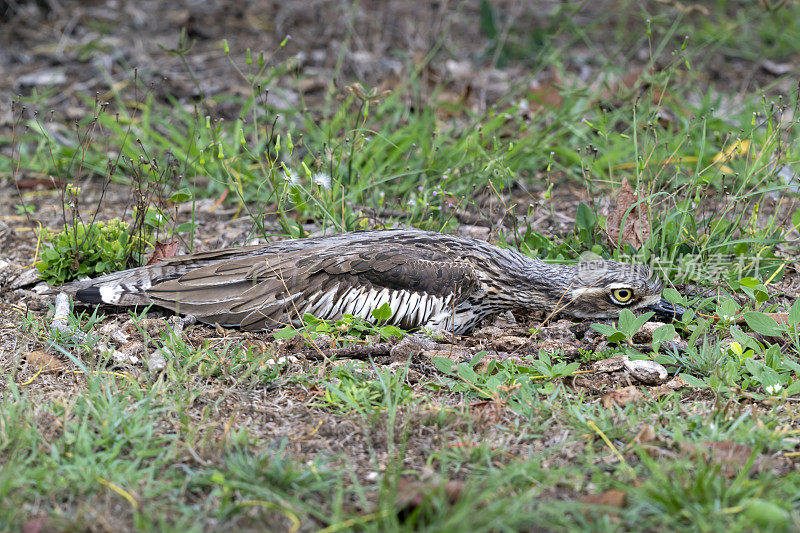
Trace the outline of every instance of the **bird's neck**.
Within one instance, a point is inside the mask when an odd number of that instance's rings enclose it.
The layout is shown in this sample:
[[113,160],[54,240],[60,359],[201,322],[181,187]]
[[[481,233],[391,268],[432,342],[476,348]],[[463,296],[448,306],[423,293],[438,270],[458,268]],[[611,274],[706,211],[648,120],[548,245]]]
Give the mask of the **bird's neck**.
[[525,279],[532,285],[535,286],[542,284],[548,287],[566,288],[572,286],[577,270],[574,265],[551,264],[535,258],[526,258],[527,260],[523,271]]
[[532,258],[511,249],[502,249],[496,248],[498,256],[493,266],[499,271],[499,275],[510,285],[522,288],[528,286],[535,288],[542,286],[561,288],[569,287],[573,282],[577,271],[575,266],[567,265],[549,264],[537,258]]

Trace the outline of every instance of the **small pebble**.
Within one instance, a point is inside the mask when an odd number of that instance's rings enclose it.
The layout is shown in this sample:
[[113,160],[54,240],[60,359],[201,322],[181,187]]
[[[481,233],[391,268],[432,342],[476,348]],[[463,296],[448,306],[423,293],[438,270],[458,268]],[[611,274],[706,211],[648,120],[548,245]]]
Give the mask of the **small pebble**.
[[664,366],[654,361],[648,360],[627,360],[624,364],[627,371],[636,379],[646,384],[655,385],[662,383],[668,378],[668,373]]
[[153,373],[158,372],[162,370],[166,367],[166,360],[164,352],[170,353],[167,348],[161,348],[151,353],[148,359],[148,370]]

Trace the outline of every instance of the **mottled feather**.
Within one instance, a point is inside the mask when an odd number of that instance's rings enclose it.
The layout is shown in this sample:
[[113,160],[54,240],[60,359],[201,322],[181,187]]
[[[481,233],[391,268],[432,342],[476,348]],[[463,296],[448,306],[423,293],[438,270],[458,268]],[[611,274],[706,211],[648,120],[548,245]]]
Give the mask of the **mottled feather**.
[[[387,302],[393,311],[389,322],[408,328],[424,326],[463,333],[471,330],[485,318],[509,309],[558,310],[577,317],[616,316],[622,307],[638,308],[651,304],[660,297],[661,283],[644,267],[611,262],[586,263],[581,266],[552,265],[482,241],[417,230],[386,230],[348,233],[172,257],[152,265],[66,285],[62,288],[82,302],[121,305],[156,305],[198,318],[204,322],[253,329],[265,329],[297,322],[305,312],[324,319],[337,319],[347,313],[371,320],[371,311]],[[636,297],[623,306],[606,296],[610,285],[630,286]]]

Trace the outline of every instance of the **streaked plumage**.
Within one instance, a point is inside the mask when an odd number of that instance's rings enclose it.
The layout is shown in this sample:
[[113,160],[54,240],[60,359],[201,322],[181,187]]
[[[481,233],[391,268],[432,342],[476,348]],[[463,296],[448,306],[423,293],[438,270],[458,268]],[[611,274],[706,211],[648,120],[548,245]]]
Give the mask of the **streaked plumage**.
[[623,308],[649,308],[665,314],[683,312],[660,298],[662,285],[646,267],[607,261],[584,262],[577,265],[552,265],[482,241],[417,230],[381,230],[348,233],[178,256],[151,265],[65,285],[62,289],[84,303],[125,306],[154,304],[183,314],[191,314],[203,322],[253,330],[271,328],[297,322],[305,312],[323,319],[338,319],[345,313],[371,320],[371,311],[388,302],[393,312],[389,322],[408,329],[419,327],[467,333],[486,318],[507,310],[520,309],[557,311],[579,318],[615,318]]

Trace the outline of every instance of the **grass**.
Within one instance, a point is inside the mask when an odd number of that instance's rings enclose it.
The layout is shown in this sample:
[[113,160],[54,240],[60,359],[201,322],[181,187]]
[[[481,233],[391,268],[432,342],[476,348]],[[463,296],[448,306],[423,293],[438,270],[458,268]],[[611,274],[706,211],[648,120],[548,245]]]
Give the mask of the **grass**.
[[[28,311],[15,349],[2,354],[7,376],[0,387],[0,529],[16,529],[38,517],[55,529],[204,530],[230,528],[245,530],[671,530],[790,531],[800,526],[796,464],[800,308],[778,290],[796,253],[800,210],[779,172],[798,161],[797,91],[777,97],[773,86],[742,95],[707,80],[715,56],[781,61],[797,47],[797,6],[717,2],[710,17],[647,11],[637,3],[584,27],[574,3],[557,8],[546,27],[530,33],[522,20],[507,27],[488,1],[482,4],[479,22],[489,45],[486,60],[502,66],[522,62],[534,73],[559,72],[558,105],[539,106],[540,95],[521,82],[482,113],[436,99],[447,87],[428,88],[418,68],[390,95],[354,83],[319,106],[276,109],[264,89],[298,76],[279,48],[264,57],[227,50],[251,96],[216,95],[188,110],[177,100],[160,101],[137,83],[133,98],[86,99],[88,114],[77,127],[32,111],[53,94],[31,95],[15,103],[14,158],[0,161],[0,173],[47,173],[61,179],[66,225],[90,225],[102,217],[97,191],[126,188],[134,199],[120,214],[133,234],[150,241],[180,238],[191,250],[198,240],[199,202],[211,199],[252,217],[252,236],[305,237],[310,223],[330,233],[399,223],[448,232],[467,220],[491,225],[494,241],[552,261],[575,261],[583,252],[650,262],[674,285],[697,284],[713,291],[670,295],[693,310],[675,327],[688,346],[670,349],[671,329],[660,330],[656,346],[635,345],[636,318],[625,316],[594,328],[610,341],[601,353],[658,360],[690,386],[676,391],[642,388],[645,399],[608,408],[596,399],[620,383],[577,386],[595,352],[571,356],[542,350],[499,361],[481,352],[456,363],[447,356],[383,366],[371,361],[280,361],[276,344],[237,332],[149,333],[140,316],[131,317],[148,349],[167,353],[166,368],[154,373],[97,356],[93,326],[107,318],[72,314],[70,324],[91,333],[82,343],[50,333],[46,316]],[[626,178],[651,211],[652,235],[642,247],[609,245],[601,203]],[[346,320],[332,325],[308,318],[303,337],[328,336],[338,346],[401,333]],[[583,43],[593,49],[601,83],[586,84],[574,77],[570,47]],[[631,56],[643,43],[652,53],[631,87],[618,82]],[[57,373],[31,363],[31,351],[55,353],[69,368]],[[20,194],[19,213],[36,217],[42,206],[36,196]],[[235,102],[238,112],[224,120],[208,110],[223,102]],[[743,446],[731,458],[719,460],[711,443]],[[591,503],[611,490],[624,493],[624,504]],[[185,60],[192,52],[185,40],[172,53]],[[94,182],[96,191],[74,192],[78,181]],[[765,312],[786,311],[782,325]]]

